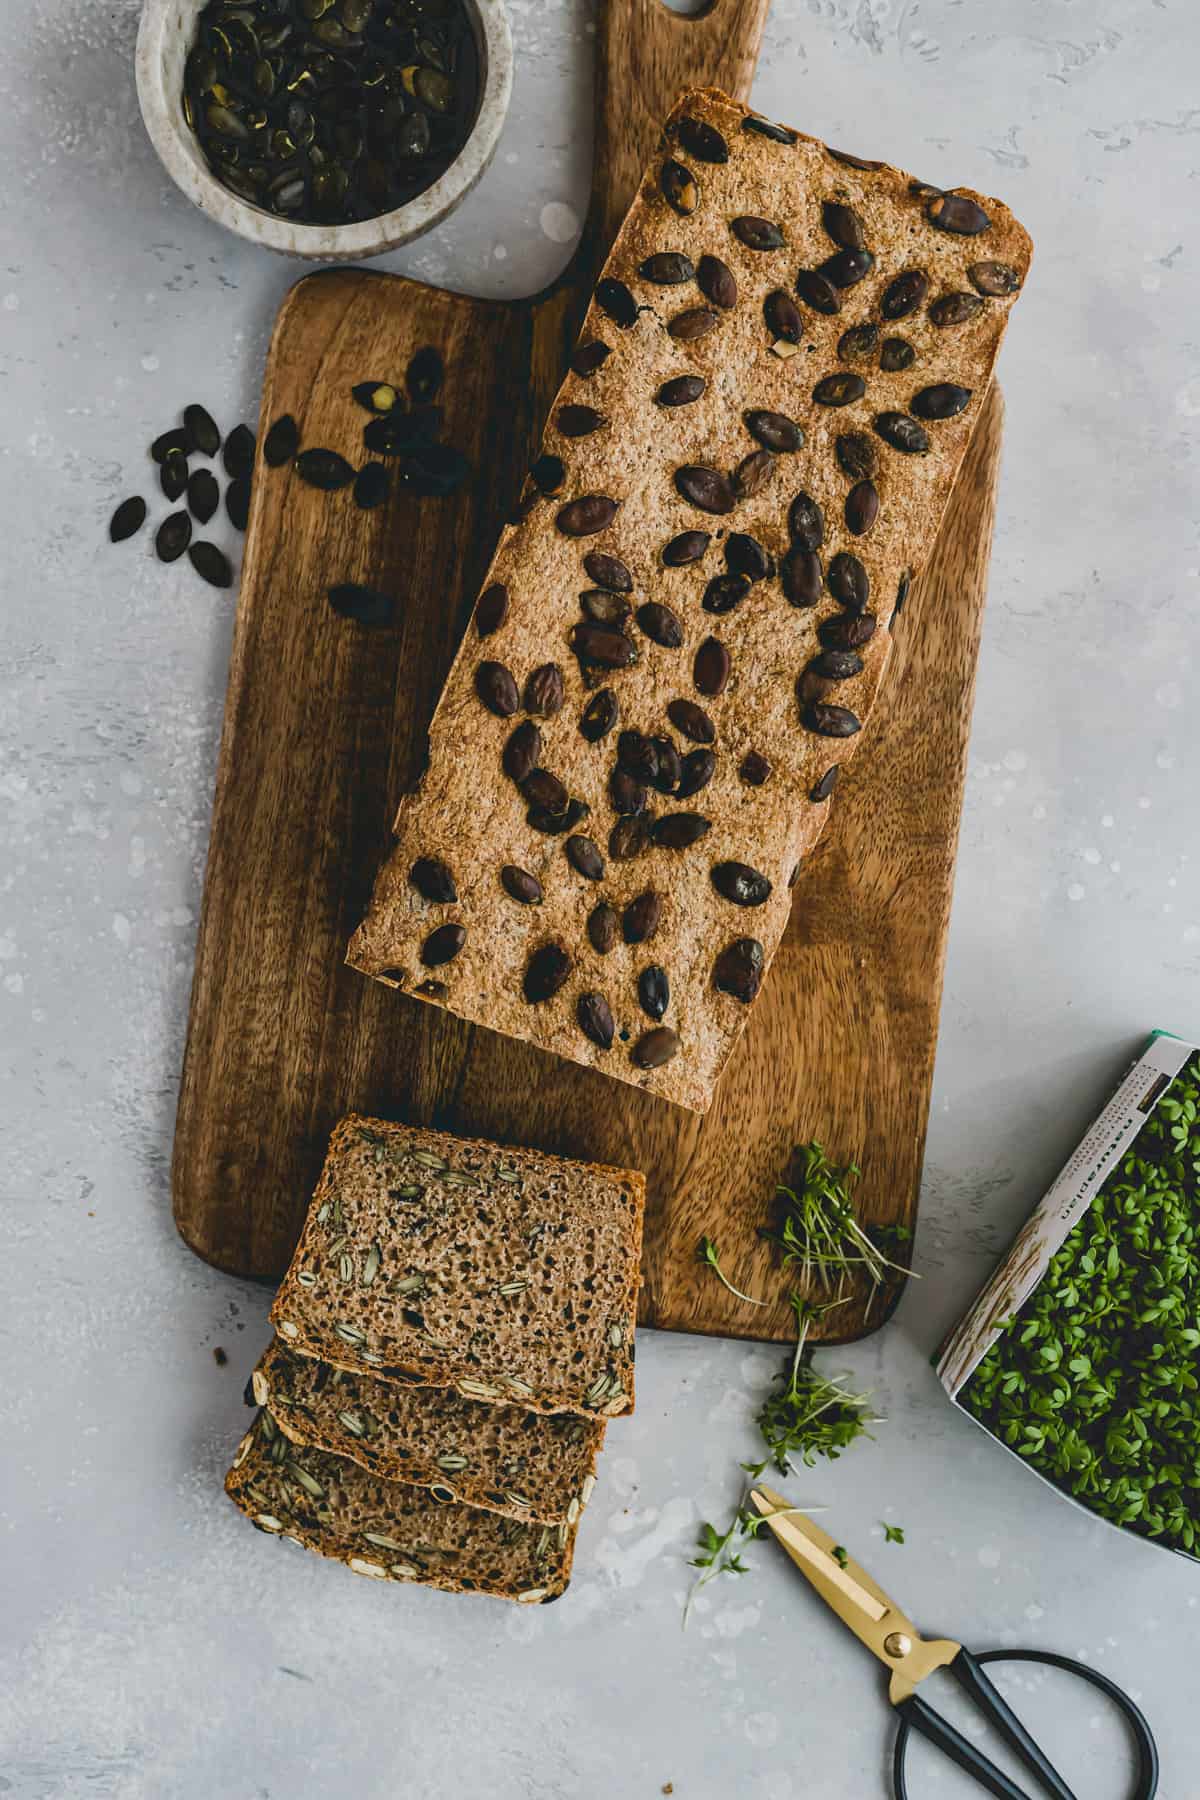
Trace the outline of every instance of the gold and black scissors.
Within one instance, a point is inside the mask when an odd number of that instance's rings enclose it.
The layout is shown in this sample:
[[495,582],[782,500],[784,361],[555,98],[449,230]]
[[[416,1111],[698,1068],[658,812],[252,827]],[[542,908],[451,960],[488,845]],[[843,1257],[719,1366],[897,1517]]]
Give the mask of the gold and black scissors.
[[920,1684],[935,1670],[946,1668],[1052,1800],[1077,1799],[983,1670],[985,1664],[1000,1661],[1034,1662],[1057,1668],[1099,1690],[1119,1709],[1132,1731],[1138,1766],[1138,1781],[1132,1800],[1152,1800],[1159,1784],[1158,1750],[1146,1719],[1130,1697],[1110,1679],[1083,1663],[1047,1651],[1011,1649],[975,1654],[950,1639],[923,1639],[901,1609],[835,1541],[773,1490],[760,1485],[750,1493],[750,1503],[819,1595],[890,1672],[888,1698],[900,1717],[892,1768],[894,1800],[910,1800],[905,1771],[908,1745],[913,1731],[933,1744],[999,1800],[1031,1800],[1028,1794],[919,1695]]

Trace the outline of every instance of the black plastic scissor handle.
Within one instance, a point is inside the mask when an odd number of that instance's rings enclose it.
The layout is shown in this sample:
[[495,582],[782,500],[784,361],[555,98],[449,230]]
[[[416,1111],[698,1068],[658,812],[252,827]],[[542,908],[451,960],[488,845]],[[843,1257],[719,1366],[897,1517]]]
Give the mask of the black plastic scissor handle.
[[[1034,1650],[998,1650],[975,1655],[963,1649],[948,1668],[979,1709],[993,1723],[1021,1761],[1038,1779],[1041,1792],[1057,1800],[1076,1800],[1073,1793],[983,1671],[983,1665],[998,1661],[1025,1661],[1055,1667],[1089,1683],[1113,1702],[1131,1728],[1138,1761],[1138,1781],[1131,1800],[1153,1800],[1160,1779],[1157,1747],[1146,1718],[1130,1697],[1109,1678],[1087,1665],[1053,1652]],[[893,1788],[895,1800],[909,1800],[904,1764],[912,1730],[932,1742],[998,1800],[1030,1800],[1030,1796],[919,1696],[915,1695],[897,1705],[900,1721],[893,1755]]]

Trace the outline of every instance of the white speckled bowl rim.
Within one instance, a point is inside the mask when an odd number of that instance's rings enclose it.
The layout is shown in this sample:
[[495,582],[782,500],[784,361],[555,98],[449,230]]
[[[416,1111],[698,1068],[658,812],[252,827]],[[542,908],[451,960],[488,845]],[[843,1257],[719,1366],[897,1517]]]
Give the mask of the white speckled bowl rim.
[[184,63],[193,38],[194,22],[206,0],[145,0],[137,38],[136,79],[140,108],[151,141],[169,175],[185,195],[205,213],[245,239],[284,254],[329,261],[361,260],[407,244],[444,219],[481,178],[493,155],[510,105],[513,69],[512,42],[504,0],[463,0],[475,26],[482,78],[480,101],[472,131],[459,155],[438,180],[404,206],[370,220],[332,226],[296,223],[259,209],[232,194],[211,173],[183,116],[181,99]]

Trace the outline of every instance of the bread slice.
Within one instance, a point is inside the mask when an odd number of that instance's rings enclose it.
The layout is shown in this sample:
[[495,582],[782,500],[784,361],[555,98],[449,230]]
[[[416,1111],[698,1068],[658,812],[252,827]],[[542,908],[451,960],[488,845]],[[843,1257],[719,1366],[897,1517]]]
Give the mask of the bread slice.
[[230,1498],[261,1530],[285,1537],[375,1579],[413,1582],[457,1592],[475,1591],[528,1603],[555,1599],[569,1583],[576,1528],[523,1522],[459,1504],[441,1505],[413,1486],[383,1481],[349,1460],[293,1444],[264,1410],[241,1442],[224,1485]]
[[466,1398],[518,1405],[538,1413],[572,1412],[600,1419],[633,1410],[634,1342],[645,1182],[640,1174],[351,1114],[337,1125],[297,1250],[271,1310],[272,1324],[291,1350],[379,1379],[455,1388]]
[[703,1112],[784,931],[797,867],[816,845],[837,773],[859,741],[883,673],[895,617],[926,560],[988,387],[1011,302],[1031,262],[1030,238],[1002,203],[961,188],[948,193],[760,119],[721,93],[703,90],[682,97],[609,257],[548,423],[520,522],[504,532],[430,728],[428,771],[396,817],[396,845],[348,952],[353,966],[418,998]]
[[277,1338],[263,1355],[248,1384],[247,1399],[269,1409],[277,1425],[293,1442],[348,1458],[382,1479],[428,1488],[439,1503],[455,1501],[525,1521],[574,1524],[594,1488],[596,1459],[605,1435],[605,1423],[568,1414],[545,1415],[468,1399],[449,1388],[408,1387],[347,1371],[289,1352]]

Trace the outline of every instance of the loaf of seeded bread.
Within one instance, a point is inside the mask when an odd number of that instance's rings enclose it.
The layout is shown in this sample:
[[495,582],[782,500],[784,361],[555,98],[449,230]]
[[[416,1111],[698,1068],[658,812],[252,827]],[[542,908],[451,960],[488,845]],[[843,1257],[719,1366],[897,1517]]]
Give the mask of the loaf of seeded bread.
[[353,966],[410,994],[703,1112],[789,916],[789,887],[822,828],[838,769],[855,747],[883,673],[894,616],[927,557],[989,382],[1010,305],[1029,269],[1030,239],[1001,203],[965,190],[943,191],[756,117],[717,91],[683,96],[605,266],[527,488],[525,517],[503,535],[431,725],[428,772],[396,818],[397,843],[348,954]]
[[270,1314],[276,1331],[292,1351],[385,1380],[454,1388],[467,1398],[601,1418],[633,1410],[634,1340],[645,1183],[641,1174],[349,1114],[336,1127],[302,1235]]
[[440,1504],[417,1487],[380,1480],[350,1460],[293,1444],[264,1410],[240,1444],[224,1485],[231,1499],[262,1531],[288,1537],[308,1549],[343,1562],[357,1573],[383,1580],[413,1582],[457,1592],[477,1591],[527,1603],[554,1599],[568,1586],[576,1527],[530,1524],[460,1504]]
[[451,1388],[405,1386],[350,1372],[288,1351],[278,1339],[270,1345],[252,1375],[246,1399],[267,1408],[284,1434],[296,1443],[349,1458],[380,1478],[428,1488],[439,1502],[455,1501],[526,1521],[574,1524],[594,1488],[596,1459],[605,1434],[605,1423],[568,1414],[546,1415],[467,1399]]

